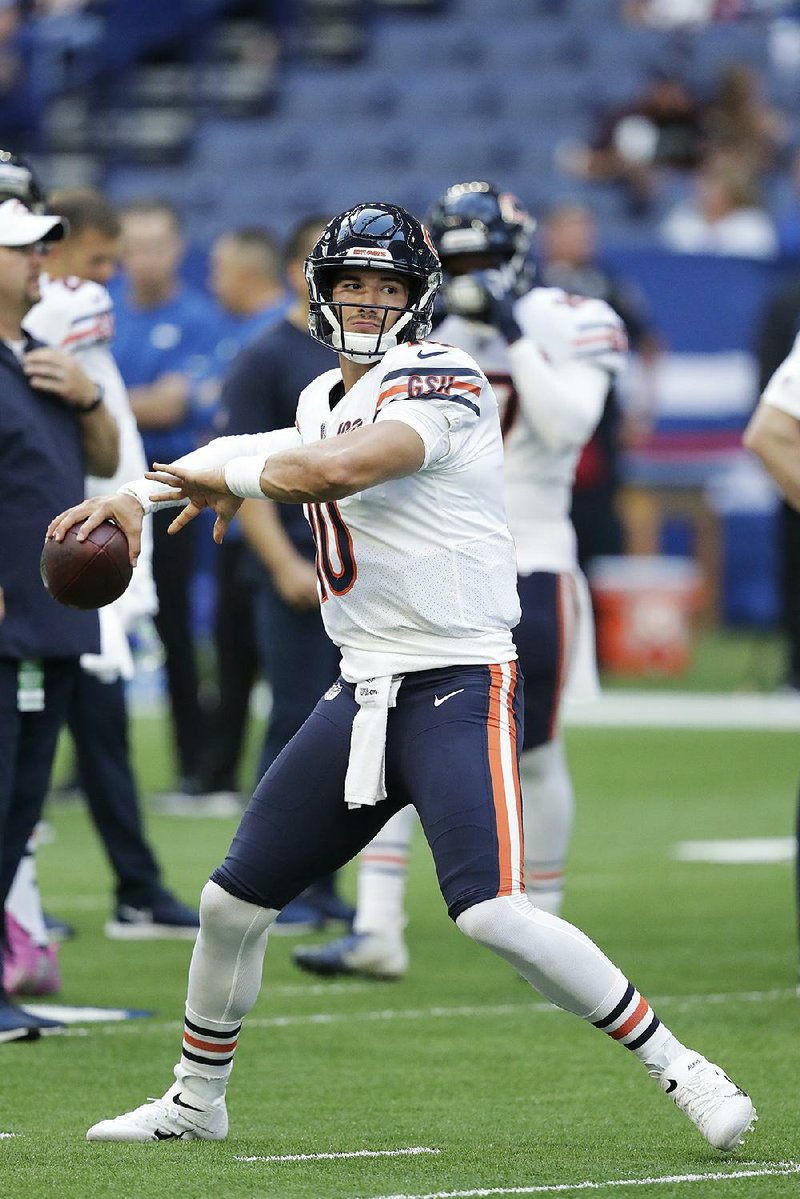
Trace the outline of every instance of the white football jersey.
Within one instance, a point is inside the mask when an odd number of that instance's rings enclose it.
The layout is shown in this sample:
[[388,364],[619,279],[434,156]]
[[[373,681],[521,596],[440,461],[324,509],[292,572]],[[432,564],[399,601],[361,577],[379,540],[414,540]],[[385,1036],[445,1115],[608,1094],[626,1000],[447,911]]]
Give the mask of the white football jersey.
[[789,353],[770,379],[762,395],[763,401],[779,409],[800,420],[800,334],[798,334]]
[[343,396],[339,369],[318,376],[299,396],[296,425],[304,445],[383,419],[403,420],[418,432],[425,446],[425,462],[416,474],[370,488],[341,500],[305,506],[317,545],[317,566],[324,623],[329,636],[342,649],[342,671],[349,681],[459,664],[505,662],[517,658],[510,631],[519,620],[514,549],[507,525],[503,491],[503,455],[497,400],[483,373],[467,353],[426,342],[393,348]]
[[524,337],[509,348],[502,336],[489,326],[449,315],[436,330],[437,340],[465,349],[481,366],[496,393],[500,409],[505,451],[506,497],[509,523],[516,547],[520,575],[536,570],[567,571],[576,569],[576,540],[569,514],[576,465],[601,416],[611,378],[624,365],[627,342],[623,322],[603,300],[573,296],[557,288],[534,288],[516,303],[515,315]]
[[24,327],[33,337],[46,344],[63,348],[73,353],[97,344],[109,345],[113,339],[114,329],[113,305],[109,292],[100,284],[75,277],[52,279],[44,272],[40,277],[41,299],[25,318]]
[[[112,479],[86,476],[86,496],[103,495],[115,490],[128,479],[142,475],[148,469],[141,439],[124,384],[110,348],[114,332],[113,302],[106,288],[97,283],[75,277],[52,279],[45,273],[39,278],[41,298],[25,317],[23,328],[40,342],[66,350],[76,357],[88,376],[103,387],[105,404],[116,421],[119,432],[119,465]],[[119,599],[100,611],[101,655],[83,655],[84,667],[98,674],[132,676],[133,666],[126,634],[142,617],[152,615],[158,608],[152,573],[152,535],[149,521],[145,521],[142,531],[142,549],[129,586]]]

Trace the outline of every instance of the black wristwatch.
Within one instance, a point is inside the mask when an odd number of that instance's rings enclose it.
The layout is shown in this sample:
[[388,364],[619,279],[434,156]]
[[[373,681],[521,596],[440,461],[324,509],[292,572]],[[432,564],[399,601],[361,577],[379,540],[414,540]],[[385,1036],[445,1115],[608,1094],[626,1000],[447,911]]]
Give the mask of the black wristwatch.
[[85,415],[94,412],[100,406],[103,401],[105,392],[103,386],[99,383],[95,383],[95,393],[93,398],[88,404],[80,406],[76,406],[76,410],[79,415]]

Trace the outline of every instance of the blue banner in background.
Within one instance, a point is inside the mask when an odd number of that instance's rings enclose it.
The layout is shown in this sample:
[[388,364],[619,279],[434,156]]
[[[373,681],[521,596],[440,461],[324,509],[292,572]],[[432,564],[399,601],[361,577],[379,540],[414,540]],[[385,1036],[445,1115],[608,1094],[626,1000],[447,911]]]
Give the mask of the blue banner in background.
[[[652,327],[662,340],[665,354],[650,374],[635,360],[620,387],[623,403],[650,404],[653,416],[652,432],[640,445],[625,452],[622,467],[625,482],[658,493],[660,489],[700,491],[719,522],[719,615],[725,624],[767,627],[777,622],[779,612],[775,518],[777,493],[761,467],[741,448],[741,434],[758,397],[758,368],[752,351],[763,312],[771,296],[799,268],[712,255],[680,255],[660,250],[617,250],[606,255],[605,262],[621,279],[632,281],[645,297]],[[692,552],[692,530],[664,529],[664,549],[680,544],[682,552]]]

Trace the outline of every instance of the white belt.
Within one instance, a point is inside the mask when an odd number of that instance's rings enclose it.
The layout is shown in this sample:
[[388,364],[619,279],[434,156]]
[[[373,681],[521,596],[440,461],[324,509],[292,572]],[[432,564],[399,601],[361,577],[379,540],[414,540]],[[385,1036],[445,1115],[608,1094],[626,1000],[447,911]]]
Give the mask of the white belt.
[[386,796],[385,781],[385,755],[388,709],[396,705],[396,698],[404,676],[389,676],[371,678],[355,684],[355,698],[359,708],[352,725],[350,750],[345,785],[345,802],[349,808],[374,805]]

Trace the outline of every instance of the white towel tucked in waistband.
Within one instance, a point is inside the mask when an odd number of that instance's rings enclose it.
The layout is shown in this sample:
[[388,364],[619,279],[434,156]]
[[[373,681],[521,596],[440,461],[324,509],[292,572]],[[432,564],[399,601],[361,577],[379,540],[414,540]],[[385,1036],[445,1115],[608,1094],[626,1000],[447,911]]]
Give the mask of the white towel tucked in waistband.
[[353,721],[348,767],[345,782],[345,800],[348,807],[373,806],[386,796],[384,772],[388,709],[395,706],[397,694],[404,676],[380,676],[355,683],[355,698],[360,708]]

